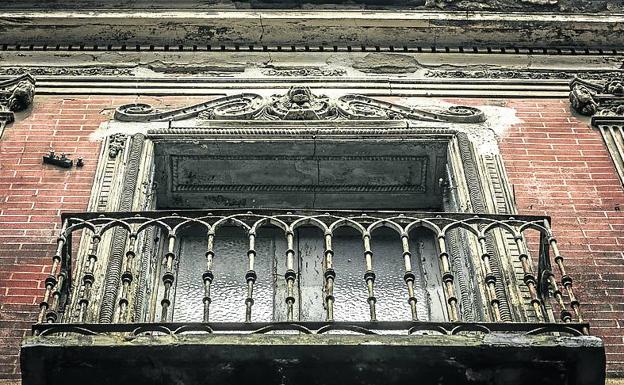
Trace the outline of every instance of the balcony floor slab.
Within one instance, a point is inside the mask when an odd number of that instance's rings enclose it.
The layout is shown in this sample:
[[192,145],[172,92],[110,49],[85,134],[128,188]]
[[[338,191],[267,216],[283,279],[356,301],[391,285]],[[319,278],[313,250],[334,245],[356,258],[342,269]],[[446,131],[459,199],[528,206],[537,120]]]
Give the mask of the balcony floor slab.
[[600,339],[593,337],[568,337],[548,335],[529,336],[510,333],[399,336],[391,335],[364,335],[224,334],[140,336],[129,338],[121,334],[86,336],[78,335],[29,337],[23,342],[21,358],[23,385],[61,384],[65,385],[80,384],[238,384],[247,383],[270,384],[412,384],[547,385],[595,385],[604,383],[605,363],[604,349]]

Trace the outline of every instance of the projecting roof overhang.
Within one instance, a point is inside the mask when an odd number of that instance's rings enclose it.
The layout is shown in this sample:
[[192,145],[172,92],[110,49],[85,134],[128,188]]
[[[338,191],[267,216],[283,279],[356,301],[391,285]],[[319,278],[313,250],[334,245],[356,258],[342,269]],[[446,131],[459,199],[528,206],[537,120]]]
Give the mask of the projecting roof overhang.
[[205,12],[156,10],[142,11],[5,11],[0,19],[0,43],[10,46],[33,47],[79,46],[89,49],[95,46],[125,46],[129,50],[165,47],[175,50],[211,45],[261,50],[265,47],[325,47],[331,49],[341,47],[414,47],[437,48],[456,47],[467,48],[482,47],[595,49],[616,49],[624,46],[624,15],[491,12],[394,11],[297,11],[259,10],[209,11]]

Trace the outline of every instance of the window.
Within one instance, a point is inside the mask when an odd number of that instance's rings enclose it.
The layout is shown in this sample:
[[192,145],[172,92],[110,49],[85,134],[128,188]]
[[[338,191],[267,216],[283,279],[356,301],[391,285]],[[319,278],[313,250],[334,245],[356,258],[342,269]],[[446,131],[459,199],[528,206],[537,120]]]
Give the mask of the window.
[[[434,212],[445,218],[448,212],[513,212],[497,158],[478,155],[468,135],[456,129],[467,123],[472,130],[482,129],[483,114],[469,107],[433,108],[410,108],[350,94],[335,100],[313,94],[307,88],[293,88],[286,94],[265,98],[252,94],[235,95],[168,112],[152,112],[149,106],[135,105],[119,108],[110,129],[118,131],[143,125],[147,130],[132,137],[112,136],[104,149],[98,187],[93,194],[100,210],[119,211],[167,210],[147,217],[174,215],[176,210],[196,210],[191,216],[243,216],[248,211],[257,216],[283,215],[322,216],[328,209],[332,218],[394,215],[383,211]],[[102,243],[111,245],[111,255],[104,253],[97,263],[106,279],[92,288],[92,319],[156,322],[235,322],[250,321],[399,320],[432,320],[510,320],[531,317],[526,305],[508,299],[529,297],[519,291],[516,281],[522,273],[508,267],[519,253],[514,240],[489,233],[485,245],[490,256],[488,263],[497,281],[486,286],[478,239],[459,229],[451,230],[444,239],[450,249],[441,251],[438,236],[422,227],[410,233],[407,246],[391,229],[377,229],[370,239],[374,268],[369,268],[362,234],[347,227],[331,230],[335,277],[328,293],[325,233],[310,223],[296,228],[288,241],[286,229],[271,225],[259,228],[251,245],[248,230],[231,222],[214,233],[210,249],[208,228],[197,225],[173,233],[157,229],[137,240],[142,260],[130,261],[126,234],[114,234]],[[133,268],[132,281],[119,288],[124,268]],[[120,189],[110,188],[119,174],[125,177]],[[74,292],[75,310],[85,291]],[[411,254],[411,266],[405,266],[405,246]],[[213,254],[208,271],[206,257],[208,250]],[[407,281],[414,281],[411,300]],[[292,275],[286,270],[289,259],[292,264]],[[255,259],[250,267],[250,249]],[[246,227],[254,223],[246,217]]]

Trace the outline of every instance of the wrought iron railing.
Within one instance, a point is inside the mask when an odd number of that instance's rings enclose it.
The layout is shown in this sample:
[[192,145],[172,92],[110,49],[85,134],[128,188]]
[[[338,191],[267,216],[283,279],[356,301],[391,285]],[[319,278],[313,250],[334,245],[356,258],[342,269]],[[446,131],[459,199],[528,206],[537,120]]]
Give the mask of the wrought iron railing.
[[[32,329],[38,335],[72,331],[87,334],[124,331],[136,334],[150,330],[171,333],[190,331],[216,332],[221,331],[261,332],[288,329],[306,333],[322,333],[336,328],[372,334],[377,330],[403,330],[409,333],[426,330],[449,334],[467,331],[567,332],[575,335],[588,334],[588,326],[583,320],[578,302],[550,226],[550,217],[537,216],[377,211],[373,212],[351,211],[312,211],[256,210],[252,211],[228,210],[198,211],[171,211],[96,213],[68,213],[62,215],[62,225],[39,313],[38,322]],[[223,228],[234,226],[244,229],[248,244],[246,270],[239,273],[245,284],[245,322],[211,322],[212,286],[216,278],[212,265],[219,256],[215,254],[215,242]],[[285,284],[284,306],[286,314],[284,322],[258,322],[254,317],[254,289],[258,276],[254,268],[257,258],[256,239],[259,229],[266,226],[277,227],[285,239],[285,271],[280,278]],[[342,272],[335,270],[333,241],[335,232],[345,226],[356,230],[362,238],[362,283],[367,293],[368,319],[347,323],[334,320],[334,307],[337,301],[351,299],[334,297],[335,280]],[[172,293],[177,277],[176,262],[179,258],[180,233],[192,226],[203,228],[206,239],[204,270],[195,272],[203,290],[203,317],[189,323],[169,322],[172,310]],[[316,227],[322,231],[322,280],[318,289],[322,294],[324,320],[305,322],[298,320],[294,312],[296,284],[298,273],[296,269],[295,231],[304,227]],[[404,288],[394,295],[404,297],[410,318],[393,322],[377,320],[377,311],[375,258],[371,247],[377,231],[381,226],[393,230],[402,250],[400,257]],[[501,279],[493,270],[494,257],[487,247],[488,239],[496,232],[510,239],[517,251],[514,257],[519,263],[528,303],[536,318],[534,323],[505,322],[501,314],[501,298],[495,287]],[[409,235],[416,229],[425,229],[430,232],[436,245],[441,290],[445,299],[445,320],[441,322],[422,321],[418,309],[413,266],[420,262],[413,259]],[[468,322],[462,319],[450,250],[451,232],[464,232],[471,245],[461,245],[477,255],[479,273],[474,272],[488,308],[488,319],[481,322]],[[162,244],[156,251],[160,266],[158,283],[160,322],[137,322],[129,317],[129,303],[133,293],[140,289],[136,277],[141,268],[135,260],[144,249],[140,246],[147,231],[157,231]],[[122,230],[124,248],[114,309],[116,315],[110,324],[88,317],[89,306],[95,301],[93,287],[97,280],[103,280],[106,266],[98,266],[103,241],[116,229]],[[78,257],[83,259],[80,269],[73,269],[72,240],[78,233],[88,251]],[[525,232],[530,232],[529,238],[539,238],[539,250],[528,251]]]

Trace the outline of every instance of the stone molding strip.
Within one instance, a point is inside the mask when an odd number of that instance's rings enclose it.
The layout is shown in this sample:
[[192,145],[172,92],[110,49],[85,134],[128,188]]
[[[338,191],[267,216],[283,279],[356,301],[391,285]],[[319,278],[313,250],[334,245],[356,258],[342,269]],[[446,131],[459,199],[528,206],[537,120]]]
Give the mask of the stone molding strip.
[[286,90],[293,84],[304,84],[312,89],[335,90],[349,90],[347,92],[370,96],[443,97],[463,96],[468,97],[528,97],[567,98],[569,91],[568,81],[564,79],[481,79],[471,78],[457,79],[451,78],[403,79],[388,77],[382,82],[377,79],[355,77],[327,78],[319,77],[291,78],[244,78],[202,77],[152,78],[101,76],[81,77],[77,76],[43,76],[37,78],[37,95],[134,95],[138,93],[142,95],[201,96],[222,96],[243,91],[247,92],[264,93]]

